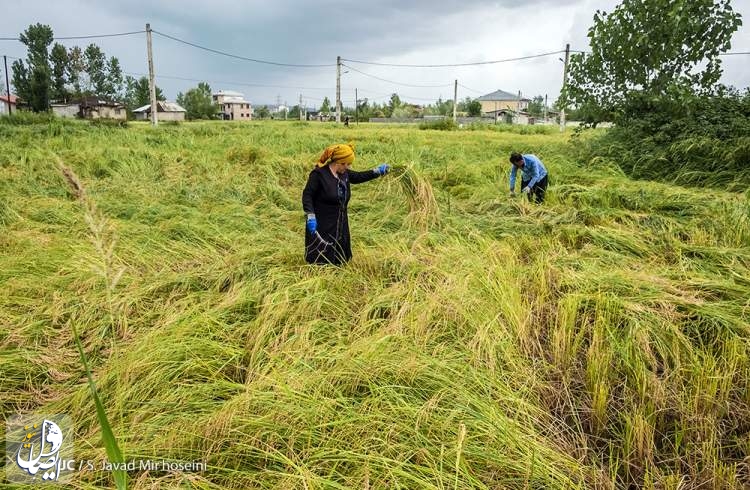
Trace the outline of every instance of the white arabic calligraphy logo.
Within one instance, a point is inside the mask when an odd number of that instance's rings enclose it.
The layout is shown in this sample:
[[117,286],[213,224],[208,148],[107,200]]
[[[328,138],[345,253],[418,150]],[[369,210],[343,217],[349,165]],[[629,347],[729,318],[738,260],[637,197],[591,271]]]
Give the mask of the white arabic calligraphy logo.
[[24,427],[26,434],[18,449],[16,456],[16,464],[30,475],[34,476],[41,470],[45,470],[42,476],[42,480],[57,480],[60,473],[60,451],[63,441],[63,432],[56,423],[45,419],[41,425],[41,431],[39,431],[39,423]]

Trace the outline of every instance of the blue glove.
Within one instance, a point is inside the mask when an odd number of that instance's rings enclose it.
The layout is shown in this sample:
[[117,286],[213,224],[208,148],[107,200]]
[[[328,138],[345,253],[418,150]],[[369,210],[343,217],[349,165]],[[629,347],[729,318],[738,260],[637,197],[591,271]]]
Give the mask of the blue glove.
[[522,190],[523,193],[527,194],[531,192],[531,188],[527,186],[523,189]]
[[384,175],[390,170],[390,166],[387,164],[383,163],[374,169],[375,174],[380,175]]
[[306,227],[308,232],[313,235],[317,230],[317,222],[315,214],[309,214],[307,217]]

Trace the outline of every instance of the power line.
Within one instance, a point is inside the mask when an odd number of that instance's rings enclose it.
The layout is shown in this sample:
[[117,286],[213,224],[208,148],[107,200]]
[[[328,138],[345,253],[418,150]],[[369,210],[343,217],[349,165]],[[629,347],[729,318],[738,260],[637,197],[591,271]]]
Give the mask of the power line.
[[[157,75],[154,77],[164,79],[170,79],[197,82],[208,82],[214,84],[219,84],[243,86],[253,87],[272,88],[297,89],[304,90],[320,90],[324,91],[335,90],[335,88],[312,87],[292,86],[271,85],[242,82],[213,80],[205,79],[198,79],[165,75]],[[148,76],[147,74],[134,72],[122,72],[127,75],[142,76]]]
[[342,66],[345,66],[350,69],[363,75],[382,81],[393,84],[398,85],[417,88],[438,88],[449,87],[453,84],[431,85],[423,85],[409,84],[390,80],[378,77],[364,72],[350,66],[342,63]]
[[506,59],[487,61],[448,64],[406,64],[386,63],[355,60],[342,58],[342,61],[346,61],[354,63],[382,66],[401,67],[425,68],[456,67],[493,64],[530,59],[554,55],[564,53],[564,50],[559,50],[557,51]]
[[58,40],[73,40],[80,39],[103,38],[112,37],[127,36],[145,33],[145,30],[140,30],[138,31],[134,31],[121,33],[109,34],[105,34],[82,36],[56,37],[53,39]]
[[458,85],[463,88],[472,92],[478,93],[479,94],[483,94],[487,92],[485,92],[476,90],[468,87],[460,83]]
[[237,55],[214,49],[203,46],[187,41],[165,34],[155,30],[152,30],[152,32],[163,37],[191,46],[202,50],[236,59],[258,63],[278,66],[302,68],[315,68],[336,66],[334,64],[300,64],[284,63],[265,60],[256,59]]
[[[113,37],[126,36],[145,33],[144,29],[139,31],[135,31],[120,33],[79,36],[55,37],[52,39],[57,40],[70,40],[83,39],[102,38]],[[19,37],[0,37],[0,40],[5,41],[21,41]]]

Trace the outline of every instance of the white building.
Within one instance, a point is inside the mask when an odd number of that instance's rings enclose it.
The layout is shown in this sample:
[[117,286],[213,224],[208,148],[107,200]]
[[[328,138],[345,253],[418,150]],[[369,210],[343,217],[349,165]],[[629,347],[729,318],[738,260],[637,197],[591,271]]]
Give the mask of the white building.
[[[185,121],[186,110],[174,102],[161,101],[157,101],[157,119],[160,121]],[[151,109],[151,105],[149,104],[133,110],[133,113],[136,120],[150,120]]]
[[0,115],[8,115],[10,111],[15,112],[17,107],[17,102],[18,98],[14,95],[0,95]]
[[213,101],[219,106],[219,113],[224,120],[230,120],[247,121],[252,120],[252,107],[250,103],[244,99],[244,94],[238,92],[221,90],[216,93],[212,94]]

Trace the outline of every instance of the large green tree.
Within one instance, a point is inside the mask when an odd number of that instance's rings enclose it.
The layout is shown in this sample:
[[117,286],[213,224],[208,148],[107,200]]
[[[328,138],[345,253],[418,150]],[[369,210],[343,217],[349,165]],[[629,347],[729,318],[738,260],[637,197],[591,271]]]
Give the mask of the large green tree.
[[27,102],[33,111],[38,112],[49,110],[50,94],[52,81],[51,70],[49,62],[49,47],[53,39],[53,31],[49,26],[38,23],[28,27],[20,36],[20,41],[27,46],[27,59],[25,64],[22,60],[16,60],[13,64],[13,84],[18,95]]
[[323,100],[320,110],[321,113],[327,113],[331,111],[331,106],[329,98],[326,95]]
[[51,96],[52,100],[62,100],[67,98],[69,94],[67,87],[67,66],[69,62],[67,49],[59,43],[55,43],[50,54],[52,79]]
[[[130,76],[125,76],[125,88],[124,101],[127,108],[132,111],[137,108],[141,107],[150,103],[149,82],[148,77],[144,76],[137,80]],[[161,89],[157,86],[155,87],[156,99],[161,101],[166,100]]]
[[98,95],[105,95],[108,91],[107,60],[105,55],[101,49],[96,45],[92,43],[84,49],[84,62],[85,70],[88,76],[88,83],[85,89],[86,92]]
[[626,115],[644,99],[711,92],[721,76],[721,62],[719,55],[729,49],[731,36],[741,24],[740,15],[733,11],[728,0],[624,0],[610,13],[597,11],[588,32],[591,53],[578,53],[571,56],[569,79],[562,95],[564,103],[574,105],[584,110],[592,122],[614,116]]
[[393,93],[390,98],[386,111],[387,113],[387,117],[391,117],[395,111],[401,107],[402,103],[400,98],[397,93]]
[[459,102],[457,109],[466,112],[468,116],[473,117],[480,117],[482,109],[481,103],[476,99],[472,99],[471,97],[467,97],[461,102]]
[[116,57],[111,57],[107,64],[107,70],[106,83],[104,87],[103,95],[113,99],[120,99],[123,91],[123,85],[124,81],[121,67],[119,61]]
[[179,105],[186,109],[186,115],[188,119],[210,119],[214,118],[218,111],[218,106],[212,101],[211,90],[209,84],[205,82],[200,82],[196,88],[189,89],[185,94],[179,93],[176,100]]
[[72,92],[75,96],[80,96],[82,92],[82,79],[85,75],[85,67],[83,51],[77,46],[68,49],[66,71],[66,77],[68,82],[71,86]]
[[536,117],[542,117],[544,114],[544,98],[542,95],[538,95],[533,97],[532,101],[528,104],[527,111],[530,115]]

